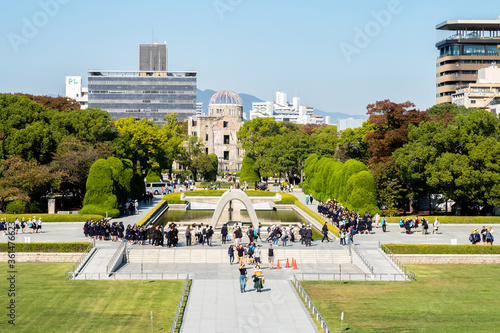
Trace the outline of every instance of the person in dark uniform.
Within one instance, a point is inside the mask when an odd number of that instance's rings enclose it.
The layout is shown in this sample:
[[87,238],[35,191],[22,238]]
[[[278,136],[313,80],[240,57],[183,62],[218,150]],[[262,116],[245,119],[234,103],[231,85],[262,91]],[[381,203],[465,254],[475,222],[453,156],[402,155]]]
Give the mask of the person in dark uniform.
[[326,238],[327,242],[329,242],[328,233],[328,228],[327,223],[329,222],[325,222],[322,228],[323,236],[322,243]]
[[221,229],[221,232],[222,244],[226,244],[227,237],[228,233],[227,225],[225,224],[224,224]]
[[310,248],[312,239],[313,232],[310,225],[308,225],[306,232],[306,246],[309,246]]

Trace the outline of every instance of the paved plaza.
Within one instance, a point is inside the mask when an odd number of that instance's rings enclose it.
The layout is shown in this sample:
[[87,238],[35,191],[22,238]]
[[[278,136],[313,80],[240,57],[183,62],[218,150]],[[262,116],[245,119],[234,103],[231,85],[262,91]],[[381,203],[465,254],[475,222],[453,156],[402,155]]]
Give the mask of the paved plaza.
[[[318,276],[336,273],[364,275],[366,269],[352,258],[347,247],[341,246],[337,240],[328,243],[317,240],[313,242],[311,247],[305,247],[297,241],[286,247],[280,245],[275,247],[276,259],[280,261],[281,270],[270,269],[267,260],[268,243],[257,241],[262,249],[262,268],[266,282],[262,293],[256,293],[250,278],[247,287],[247,293],[239,293],[239,272],[236,258],[236,264],[230,266],[227,250],[231,242],[222,245],[219,233],[215,234],[211,247],[198,245],[186,247],[183,232],[179,232],[179,247],[175,248],[129,245],[127,249],[127,261],[118,267],[113,275],[107,274],[106,267],[118,248],[120,243],[108,241],[96,241],[96,248],[91,258],[83,268],[79,278],[119,279],[136,278],[184,278],[188,275],[193,281],[181,332],[315,332],[316,328],[290,282],[293,274],[318,274]],[[379,228],[374,228],[372,234],[355,235],[354,242],[361,255],[367,259],[376,274],[399,274],[400,272],[386,257],[379,248],[379,243],[442,244],[450,244],[454,239],[459,244],[469,244],[468,237],[471,229],[479,228],[483,225],[442,224],[438,235],[431,234],[423,235],[419,232],[409,235],[400,232],[398,224],[389,224],[385,233]],[[83,222],[65,223],[55,223],[43,222],[43,233],[33,234],[17,234],[16,242],[83,242],[90,240],[83,235]],[[138,214],[114,219],[127,225],[137,223],[161,198],[156,196],[153,204],[140,203]],[[285,267],[287,259],[291,262],[292,258],[297,260],[297,270]],[[305,203],[305,196],[300,189],[293,193],[301,202]],[[249,278],[255,269],[252,265],[247,265]],[[317,211],[317,202],[308,205],[313,211]],[[7,242],[7,237],[0,236],[0,242]]]

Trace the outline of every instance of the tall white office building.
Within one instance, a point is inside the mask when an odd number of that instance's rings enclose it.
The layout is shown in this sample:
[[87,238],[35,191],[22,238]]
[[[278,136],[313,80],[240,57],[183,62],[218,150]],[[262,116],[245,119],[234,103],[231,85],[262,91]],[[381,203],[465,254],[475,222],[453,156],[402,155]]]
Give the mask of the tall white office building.
[[300,105],[300,97],[293,97],[291,103],[288,101],[286,93],[277,91],[275,97],[275,101],[269,101],[252,103],[252,109],[250,112],[250,120],[259,117],[274,117],[277,122],[287,121],[299,124],[324,124],[324,118],[318,115],[314,115],[314,107]]

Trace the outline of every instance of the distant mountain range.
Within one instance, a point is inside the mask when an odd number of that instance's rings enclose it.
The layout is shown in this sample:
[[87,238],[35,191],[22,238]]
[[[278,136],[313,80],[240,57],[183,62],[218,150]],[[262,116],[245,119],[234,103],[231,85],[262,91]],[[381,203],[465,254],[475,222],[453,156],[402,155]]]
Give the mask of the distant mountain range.
[[[337,124],[337,119],[342,118],[347,118],[365,119],[369,118],[365,115],[354,115],[336,112],[334,113],[323,111],[318,109],[314,109],[314,114],[322,116],[330,116],[330,124]],[[252,103],[257,102],[263,102],[263,100],[255,96],[249,94],[243,93],[237,93],[241,98],[243,102],[243,108],[246,118],[250,120],[249,113],[252,108]],[[216,91],[209,89],[203,90],[197,89],[197,101],[203,103],[203,112],[205,115],[208,114],[208,107],[209,101],[211,97]]]

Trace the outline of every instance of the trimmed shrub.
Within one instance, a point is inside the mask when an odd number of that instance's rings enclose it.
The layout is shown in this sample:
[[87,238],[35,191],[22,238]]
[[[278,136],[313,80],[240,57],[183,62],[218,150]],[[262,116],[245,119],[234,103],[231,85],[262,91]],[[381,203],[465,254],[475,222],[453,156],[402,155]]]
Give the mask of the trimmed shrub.
[[[170,195],[174,194],[178,194],[176,193],[170,193],[172,194],[165,195],[161,201],[143,217],[137,224],[138,226],[142,226],[144,224],[152,217],[156,214],[156,212],[169,203],[173,204],[177,202],[171,202],[175,200],[166,200],[165,198]],[[180,203],[184,203],[184,202],[179,199]],[[180,193],[179,196],[180,198]]]
[[5,211],[8,213],[16,213],[14,212],[21,213],[25,213],[26,206],[26,202],[19,200],[15,200],[10,202],[6,205]]
[[487,246],[481,245],[459,245],[437,244],[385,244],[389,250],[395,254],[466,254],[470,255],[477,254],[500,254],[500,245]]
[[348,209],[362,214],[365,212],[370,212],[373,214],[380,213],[377,203],[376,184],[373,175],[367,171],[362,171],[352,176],[351,176],[347,182],[346,191],[348,195],[345,201],[346,207]]
[[286,204],[290,205],[291,204],[295,204],[295,201],[297,201],[297,198],[294,196],[290,194],[286,193],[281,193],[281,199],[280,201],[276,201],[273,203],[278,204]]
[[[15,248],[16,252],[66,252],[64,253],[73,252],[78,252],[76,253],[84,252],[91,243],[87,242],[70,242],[66,243],[16,243]],[[0,243],[0,252],[8,252],[8,243]]]
[[242,184],[245,180],[248,183],[249,187],[253,186],[255,183],[260,181],[260,176],[257,171],[255,167],[255,160],[250,157],[247,154],[243,159],[242,163],[240,181]]
[[91,214],[106,215],[107,211],[108,216],[119,217],[120,213],[118,209],[118,201],[117,197],[114,193],[116,185],[113,179],[113,171],[108,160],[98,159],[91,167],[87,181],[87,191],[84,200],[84,206],[80,212],[80,214]]

